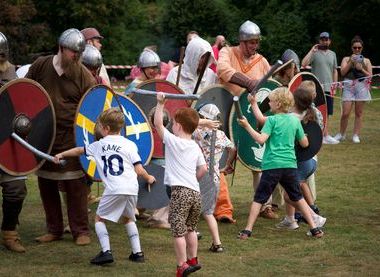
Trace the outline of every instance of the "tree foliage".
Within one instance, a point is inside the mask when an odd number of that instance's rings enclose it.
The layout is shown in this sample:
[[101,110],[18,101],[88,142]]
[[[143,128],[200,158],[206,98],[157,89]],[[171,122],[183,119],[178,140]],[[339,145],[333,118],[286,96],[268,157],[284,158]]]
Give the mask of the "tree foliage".
[[187,31],[195,30],[212,43],[215,36],[222,33],[232,44],[237,44],[238,28],[247,19],[254,21],[261,27],[263,38],[260,51],[272,62],[280,57],[283,51],[288,48],[295,50],[301,59],[314,43],[320,31],[329,31],[333,39],[332,49],[337,52],[338,60],[350,53],[350,41],[354,35],[360,35],[365,43],[364,54],[372,59],[373,64],[380,64],[380,53],[377,48],[380,44],[379,26],[377,17],[380,12],[380,4],[378,0],[372,0],[359,2],[352,0],[318,0],[314,1],[298,0],[281,1],[277,0],[213,0],[209,1],[199,0],[102,0],[92,1],[58,0],[54,1],[46,0],[0,0],[0,29],[9,39],[13,61],[17,63],[31,62],[33,53],[55,52],[57,39],[61,32],[68,28],[96,27],[104,37],[102,53],[106,64],[128,64],[135,63],[141,50],[148,45],[158,45],[160,57],[164,60],[171,59],[179,47],[185,44]]

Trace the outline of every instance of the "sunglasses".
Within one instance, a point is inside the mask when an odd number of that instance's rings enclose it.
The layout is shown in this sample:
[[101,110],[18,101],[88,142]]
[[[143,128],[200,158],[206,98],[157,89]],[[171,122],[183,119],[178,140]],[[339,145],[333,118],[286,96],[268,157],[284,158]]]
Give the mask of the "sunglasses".
[[359,50],[363,48],[361,47],[352,47],[352,49],[357,50]]

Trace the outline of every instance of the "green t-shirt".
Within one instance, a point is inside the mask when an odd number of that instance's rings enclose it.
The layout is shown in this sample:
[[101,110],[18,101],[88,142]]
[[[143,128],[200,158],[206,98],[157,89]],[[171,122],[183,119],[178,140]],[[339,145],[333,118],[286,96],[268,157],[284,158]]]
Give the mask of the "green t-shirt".
[[293,115],[281,113],[268,117],[263,127],[261,132],[267,134],[269,137],[265,145],[265,149],[262,164],[262,170],[285,168],[297,168],[297,163],[295,153],[295,141],[301,140],[305,135],[299,119]]

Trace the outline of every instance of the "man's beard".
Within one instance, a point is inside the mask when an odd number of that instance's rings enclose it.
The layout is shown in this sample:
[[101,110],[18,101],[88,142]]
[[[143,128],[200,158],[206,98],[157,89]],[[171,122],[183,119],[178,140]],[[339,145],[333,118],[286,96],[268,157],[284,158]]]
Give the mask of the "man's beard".
[[5,60],[6,61],[1,61],[0,64],[0,73],[4,73],[5,72],[10,68],[11,64],[10,65],[9,61]]
[[61,57],[61,67],[68,79],[69,79],[73,80],[79,76],[81,67],[80,59],[76,60],[73,60],[67,57],[63,54]]

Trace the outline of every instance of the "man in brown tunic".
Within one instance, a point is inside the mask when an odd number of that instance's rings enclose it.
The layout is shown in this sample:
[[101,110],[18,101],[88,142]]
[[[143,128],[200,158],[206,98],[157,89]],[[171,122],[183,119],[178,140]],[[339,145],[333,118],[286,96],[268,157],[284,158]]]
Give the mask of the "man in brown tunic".
[[[27,194],[27,189],[25,184],[26,176],[11,176],[0,170],[0,187],[2,187],[2,209],[3,215],[1,227],[1,231],[3,240],[3,245],[8,249],[15,252],[22,253],[26,251],[20,240],[16,227],[19,222],[19,215],[21,212],[24,200]],[[9,55],[9,50],[7,38],[4,34],[0,32],[0,87],[7,82],[16,78],[15,66],[8,61]]]
[[[57,54],[39,58],[32,64],[26,77],[34,80],[41,84],[47,91],[54,105],[56,117],[56,135],[51,154],[54,155],[75,146],[74,129],[74,118],[79,101],[86,91],[96,83],[90,72],[80,63],[80,57],[85,47],[85,39],[78,29],[68,29],[59,37],[59,49]],[[48,242],[61,239],[64,230],[61,203],[58,187],[59,183],[67,193],[67,213],[72,235],[77,245],[85,245],[90,243],[87,204],[87,196],[88,190],[83,172],[78,158],[68,159],[67,165],[63,168],[47,161],[37,172],[40,194],[45,212],[48,233],[35,239],[39,242]]]

